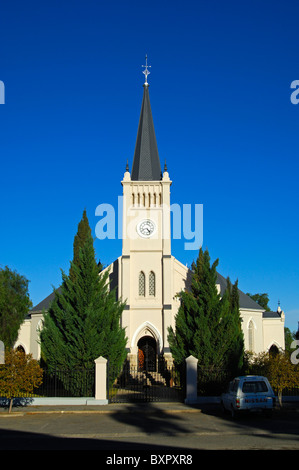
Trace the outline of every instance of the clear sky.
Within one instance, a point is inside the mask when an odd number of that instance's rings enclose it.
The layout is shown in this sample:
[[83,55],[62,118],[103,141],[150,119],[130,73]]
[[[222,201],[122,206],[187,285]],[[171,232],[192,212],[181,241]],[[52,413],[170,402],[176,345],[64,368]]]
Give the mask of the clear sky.
[[[8,0],[2,2],[0,18],[0,80],[5,84],[5,104],[0,106],[1,207],[0,264],[15,269],[30,280],[30,295],[34,305],[47,296],[61,281],[61,269],[68,271],[77,226],[85,207],[94,235],[98,219],[94,211],[99,204],[106,203],[116,206],[127,159],[132,163],[143,91],[142,66],[148,53],[150,97],[161,163],[166,159],[172,184],[170,202],[181,204],[203,204],[203,247],[209,249],[212,261],[219,257],[218,271],[233,282],[238,278],[241,291],[255,293],[269,293],[271,309],[276,310],[279,299],[286,316],[286,326],[296,331],[299,318],[298,230],[299,106],[291,103],[291,82],[299,79],[298,45],[299,41],[299,2],[295,0],[212,0],[158,1],[42,0]],[[96,254],[103,264],[108,265],[121,254],[121,240],[95,240]],[[199,251],[184,250],[184,240],[175,240],[172,246],[173,256],[189,266]]]

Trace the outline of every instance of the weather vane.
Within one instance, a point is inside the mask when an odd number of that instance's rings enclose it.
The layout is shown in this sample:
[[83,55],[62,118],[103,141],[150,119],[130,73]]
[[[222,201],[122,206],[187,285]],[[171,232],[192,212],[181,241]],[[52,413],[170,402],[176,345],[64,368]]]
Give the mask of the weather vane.
[[147,61],[147,54],[146,56],[146,63],[145,67],[144,65],[141,66],[145,68],[145,71],[144,69],[143,73],[145,76],[145,83],[143,84],[148,85],[147,78],[150,73],[148,69],[149,68],[152,66],[148,66]]

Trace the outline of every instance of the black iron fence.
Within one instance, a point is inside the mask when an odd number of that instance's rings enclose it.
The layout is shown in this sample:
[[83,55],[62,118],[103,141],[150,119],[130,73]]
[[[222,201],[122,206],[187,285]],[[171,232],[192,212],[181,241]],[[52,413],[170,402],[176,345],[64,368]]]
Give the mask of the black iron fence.
[[208,367],[198,366],[197,371],[197,390],[198,396],[218,396],[222,394],[226,389],[230,381],[234,378],[234,374],[228,370],[215,367]]
[[[149,370],[145,367],[141,368],[132,366],[128,361],[120,368],[116,369],[108,365],[107,376],[107,397],[110,402],[167,401],[183,401],[186,395],[186,376],[185,363],[180,370],[172,366],[167,365],[163,359],[157,358],[156,367]],[[85,369],[62,370],[57,368],[51,370],[43,369],[43,383],[31,393],[25,393],[20,396],[25,398],[44,397],[95,397],[95,368]],[[220,396],[227,388],[229,382],[235,375],[231,371],[218,368],[205,368],[198,365],[197,386],[197,396]],[[283,397],[294,396],[299,397],[299,388],[295,387],[283,390]]]
[[149,368],[131,365],[128,361],[120,368],[116,369],[108,365],[107,386],[107,395],[110,402],[115,403],[127,402],[182,401],[185,397],[185,375],[183,370],[179,371],[172,366],[166,364],[161,358],[157,358],[155,366]]
[[55,369],[51,370],[43,369],[43,383],[30,394],[24,394],[23,397],[93,397],[95,392],[95,368],[90,369],[79,369],[69,370]]

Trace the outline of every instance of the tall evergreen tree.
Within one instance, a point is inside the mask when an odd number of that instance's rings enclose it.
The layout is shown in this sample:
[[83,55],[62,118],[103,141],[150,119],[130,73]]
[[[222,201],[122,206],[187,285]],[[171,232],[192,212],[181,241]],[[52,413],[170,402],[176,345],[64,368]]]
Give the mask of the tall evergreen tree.
[[[87,216],[86,209],[84,209],[82,217],[78,225],[77,232],[74,238],[73,247],[73,263],[77,265],[79,262],[80,250],[84,245],[86,241],[91,235],[91,230]],[[70,268],[69,275],[73,281],[75,276],[73,266],[72,268],[72,264]],[[98,265],[100,270],[103,268],[100,262]]]
[[[93,241],[86,214],[83,214],[82,224],[77,227],[80,232],[84,224],[84,234],[76,245],[74,241],[74,259],[71,263],[70,272],[68,276],[62,271],[62,284],[59,290],[55,290],[55,297],[44,317],[44,324],[41,333],[41,347],[42,357],[48,367],[52,369],[56,368],[69,369],[94,367],[94,360],[100,356],[106,357],[112,366],[117,366],[122,364],[126,356],[126,342],[125,331],[120,325],[120,320],[124,305],[116,299],[115,292],[109,289],[109,275],[108,271],[99,273],[99,268],[96,262]],[[78,233],[75,240],[79,240]]]
[[222,299],[222,320],[225,333],[223,340],[223,350],[226,355],[226,367],[230,369],[233,375],[237,374],[242,370],[244,358],[244,340],[241,322],[239,302],[238,279],[233,286],[230,280],[231,279],[227,278],[227,287]]
[[213,356],[213,347],[211,333],[214,324],[217,324],[219,297],[216,286],[216,268],[218,263],[217,259],[210,267],[210,259],[207,249],[204,253],[201,248],[197,260],[192,265],[192,280],[190,290],[181,292],[180,296],[181,304],[176,317],[175,332],[170,326],[168,339],[173,357],[176,364],[181,364],[190,354],[198,359],[201,364],[206,365],[210,364]]
[[239,353],[242,358],[242,351],[239,346],[243,342],[236,339],[240,334],[240,325],[237,283],[232,287],[228,278],[228,287],[222,299],[216,288],[217,274],[216,270],[218,263],[218,259],[211,265],[208,250],[203,251],[201,247],[197,260],[192,266],[192,279],[190,291],[180,292],[181,304],[175,320],[175,331],[170,326],[168,339],[174,360],[178,366],[190,355],[197,357],[199,366],[211,368],[215,367],[224,369],[232,367],[231,361],[239,362]]
[[6,266],[6,267],[0,270],[0,340],[4,343],[7,348],[12,348],[18,336],[18,331],[26,316],[32,303],[29,297],[28,288],[29,281],[22,275]]

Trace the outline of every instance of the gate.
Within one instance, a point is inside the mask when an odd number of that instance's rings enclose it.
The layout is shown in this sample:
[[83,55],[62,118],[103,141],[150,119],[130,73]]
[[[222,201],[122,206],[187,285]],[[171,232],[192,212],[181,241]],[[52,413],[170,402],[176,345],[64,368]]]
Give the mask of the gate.
[[143,368],[132,366],[127,361],[118,373],[108,367],[108,397],[110,403],[141,402],[158,402],[183,401],[185,397],[185,377],[183,369],[179,372],[173,367],[167,366],[163,357],[157,357],[155,370],[153,370],[152,363],[148,370],[145,363]]

